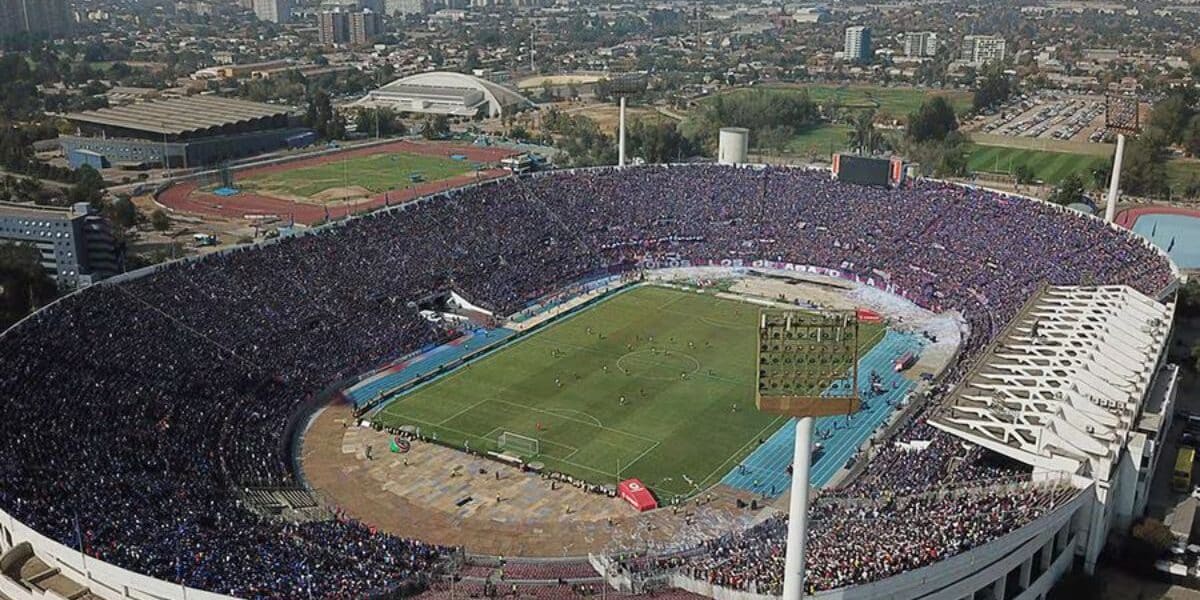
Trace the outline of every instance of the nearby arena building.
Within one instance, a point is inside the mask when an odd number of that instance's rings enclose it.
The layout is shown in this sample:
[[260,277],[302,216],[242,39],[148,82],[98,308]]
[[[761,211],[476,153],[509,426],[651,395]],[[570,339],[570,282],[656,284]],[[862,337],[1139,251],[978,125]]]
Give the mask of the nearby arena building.
[[160,100],[65,115],[76,128],[76,134],[58,137],[63,151],[74,166],[84,162],[133,168],[164,164],[174,167],[193,167],[276,150],[286,146],[289,139],[308,132],[291,124],[292,108],[213,96],[193,96],[184,98]]
[[[319,507],[296,462],[300,434],[328,394],[361,374],[457,338],[419,314],[419,300],[454,293],[493,315],[518,315],[574,284],[669,267],[768,269],[860,283],[887,297],[962,316],[964,341],[922,397],[912,397],[895,429],[874,438],[848,480],[819,494],[811,505],[807,575],[812,597],[823,600],[998,598],[1040,600],[1078,558],[1090,569],[1110,530],[1120,532],[1140,511],[1158,440],[1173,408],[1175,367],[1163,364],[1179,271],[1163,252],[1126,230],[1042,201],[927,180],[894,189],[846,186],[819,172],[785,168],[677,165],[551,172],[478,185],[319,228],[310,233],[119,276],[58,301],[3,333],[0,343],[0,423],[0,595],[25,600],[49,585],[75,586],[60,596],[105,598],[370,598],[415,591],[455,573],[454,585],[484,588],[482,569],[463,568],[463,550],[389,534]],[[685,539],[671,552],[597,555],[563,568],[505,557],[505,585],[552,586],[543,598],[571,597],[578,592],[555,581],[604,582],[629,594],[677,588],[723,600],[762,600],[778,593],[787,520],[738,509],[758,524],[708,540]],[[273,517],[247,510],[265,504]]]
[[516,92],[498,84],[466,74],[439,71],[419,74],[401,78],[370,92],[354,104],[363,107],[388,107],[400,112],[421,113],[471,117],[481,114],[487,117],[498,117],[506,113],[516,111],[531,105],[530,101]]

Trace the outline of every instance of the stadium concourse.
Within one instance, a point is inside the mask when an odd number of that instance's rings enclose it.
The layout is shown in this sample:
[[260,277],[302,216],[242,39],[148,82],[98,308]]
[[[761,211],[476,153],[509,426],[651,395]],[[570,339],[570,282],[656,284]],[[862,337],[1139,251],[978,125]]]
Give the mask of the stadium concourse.
[[[1035,201],[925,180],[892,190],[845,185],[820,172],[694,165],[558,172],[464,189],[270,243],[153,268],[66,296],[5,332],[0,347],[0,424],[0,551],[12,552],[24,541],[104,597],[119,597],[115,589],[153,590],[158,598],[182,597],[182,587],[255,598],[360,598],[415,591],[456,565],[457,550],[388,535],[338,514],[298,523],[250,512],[243,501],[245,489],[266,486],[295,489],[293,437],[329,386],[452,335],[419,315],[411,301],[451,290],[498,315],[507,315],[569,283],[664,263],[763,260],[826,266],[844,274],[886,276],[889,288],[930,309],[960,311],[971,331],[928,403],[959,381],[1042,285],[1123,285],[1155,299],[1171,291],[1178,272],[1165,256],[1137,237],[1088,217]],[[896,581],[913,569],[1006,543],[1006,534],[1044,517],[1067,518],[1055,507],[1083,502],[1077,489],[1032,481],[1030,472],[953,439],[920,413],[896,435],[936,450],[909,454],[896,443],[878,452],[859,479],[820,496],[814,508],[808,578],[814,590]],[[669,558],[617,558],[625,572],[669,568],[722,587],[769,592],[781,576],[779,522],[769,522],[738,537],[714,540]],[[1048,543],[1059,557],[1068,544],[1064,533]],[[189,598],[213,597],[191,589]]]

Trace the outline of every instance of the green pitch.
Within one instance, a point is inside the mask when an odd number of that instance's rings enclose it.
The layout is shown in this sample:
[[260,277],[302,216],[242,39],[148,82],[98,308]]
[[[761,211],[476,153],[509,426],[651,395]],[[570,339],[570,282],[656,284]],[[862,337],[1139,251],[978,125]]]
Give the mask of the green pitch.
[[[478,450],[496,450],[498,439],[505,431],[538,439],[541,453],[534,458],[548,467],[594,483],[609,484],[635,476],[664,497],[690,494],[718,481],[728,470],[785,422],[783,418],[758,412],[754,406],[758,306],[699,293],[647,286],[621,293],[516,342],[391,402],[376,417],[389,426],[414,425],[441,441]],[[882,338],[882,327],[874,324],[861,330],[862,352]]]
[[1016,166],[1024,164],[1032,168],[1036,179],[1049,184],[1056,184],[1071,174],[1078,174],[1085,183],[1092,181],[1092,170],[1106,166],[1109,160],[1105,157],[1073,153],[995,146],[972,145],[968,160],[968,166],[973,171],[992,173],[1011,174]]
[[356,186],[364,188],[373,193],[382,193],[389,190],[400,190],[415,184],[411,176],[415,173],[420,175],[422,181],[434,181],[474,172],[471,163],[446,158],[405,153],[385,153],[333,161],[319,165],[249,176],[237,179],[237,186],[246,190],[262,192],[274,192],[292,196],[311,197],[330,189]]

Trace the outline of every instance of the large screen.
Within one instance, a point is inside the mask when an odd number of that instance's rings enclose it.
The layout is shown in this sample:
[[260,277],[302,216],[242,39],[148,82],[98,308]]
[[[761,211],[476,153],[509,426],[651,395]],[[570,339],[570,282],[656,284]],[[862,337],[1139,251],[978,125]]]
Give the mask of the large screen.
[[891,161],[887,159],[863,157],[844,154],[840,154],[838,160],[837,178],[842,181],[864,185],[888,186],[890,182],[889,175],[891,167]]

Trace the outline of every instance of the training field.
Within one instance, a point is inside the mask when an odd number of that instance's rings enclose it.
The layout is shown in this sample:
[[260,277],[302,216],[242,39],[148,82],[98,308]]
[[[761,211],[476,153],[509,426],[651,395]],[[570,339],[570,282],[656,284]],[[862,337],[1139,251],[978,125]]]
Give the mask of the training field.
[[[502,433],[509,432],[539,439],[540,453],[535,459],[549,468],[596,483],[613,484],[619,479],[637,477],[663,497],[689,494],[714,483],[785,421],[754,409],[758,306],[686,291],[646,286],[618,294],[394,400],[377,417],[389,426],[414,425],[442,441],[492,451]],[[862,353],[882,337],[882,326],[872,325],[860,330]]]
[[[341,199],[345,197],[381,193],[390,190],[400,190],[416,184],[411,175],[420,174],[420,181],[431,182],[475,172],[473,163],[443,157],[405,153],[383,153],[354,157],[293,169],[254,174],[237,180],[236,186],[249,191],[285,197],[327,199]],[[321,198],[326,194],[331,194],[330,198]]]
[[1024,164],[1032,168],[1035,178],[1050,184],[1056,184],[1069,175],[1078,174],[1086,183],[1091,181],[1093,169],[1106,166],[1109,160],[1102,156],[1009,147],[972,145],[968,160],[969,168],[973,171],[1006,174],[1011,174],[1018,165]]

